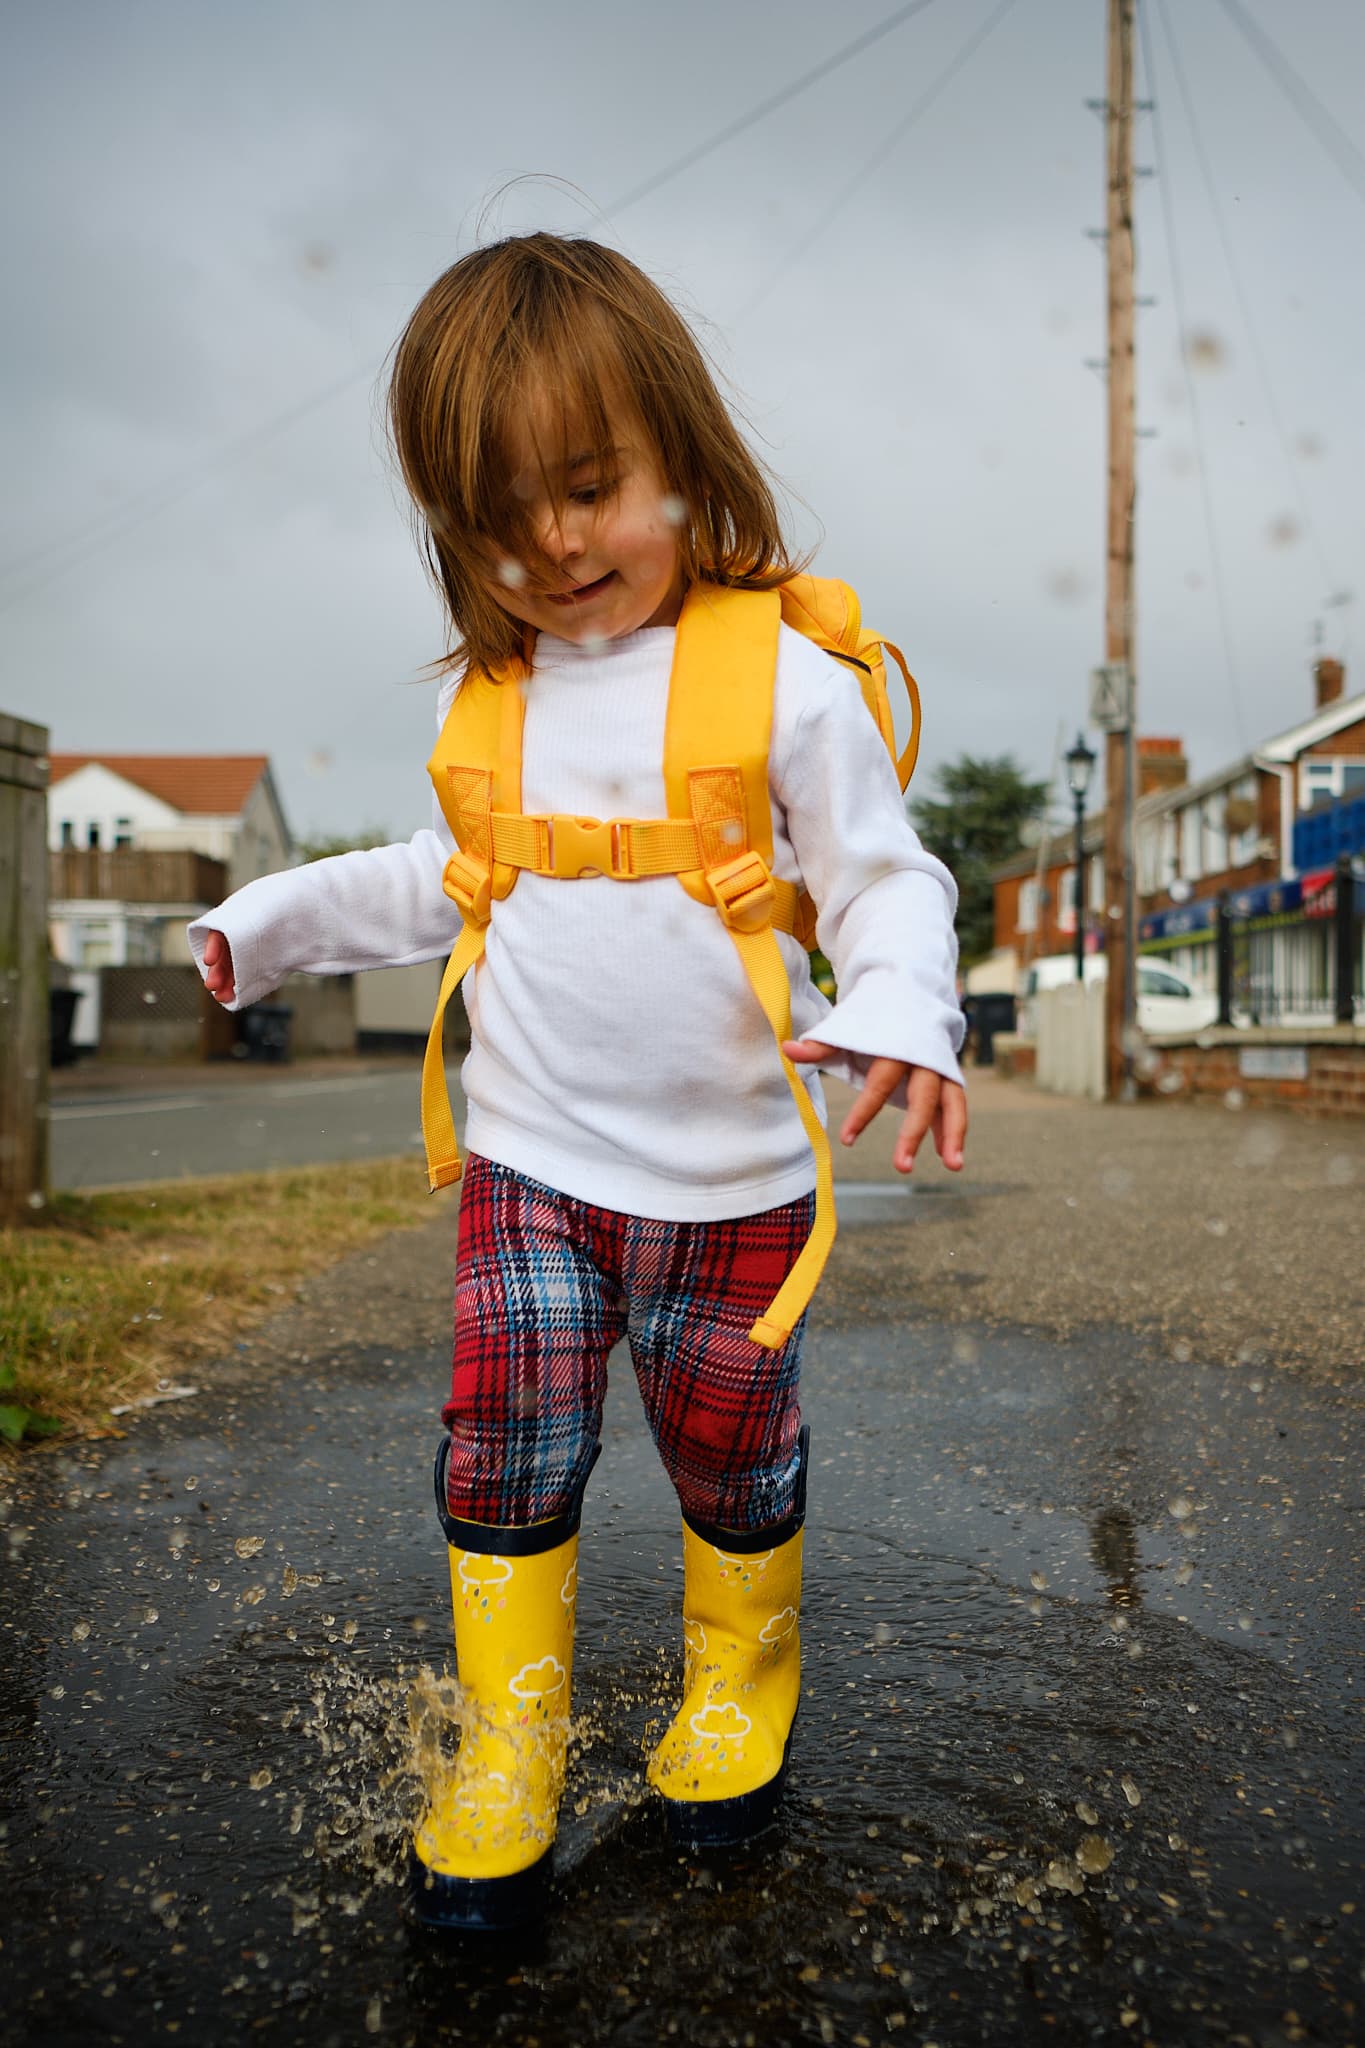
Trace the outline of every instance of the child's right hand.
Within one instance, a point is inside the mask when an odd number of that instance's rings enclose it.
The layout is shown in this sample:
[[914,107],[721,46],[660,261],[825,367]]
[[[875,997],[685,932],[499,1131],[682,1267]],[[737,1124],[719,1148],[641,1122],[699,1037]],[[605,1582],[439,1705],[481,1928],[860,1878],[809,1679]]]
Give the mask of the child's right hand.
[[235,977],[230,947],[224,935],[213,930],[207,937],[203,958],[206,986],[218,1002],[225,1005],[235,999]]

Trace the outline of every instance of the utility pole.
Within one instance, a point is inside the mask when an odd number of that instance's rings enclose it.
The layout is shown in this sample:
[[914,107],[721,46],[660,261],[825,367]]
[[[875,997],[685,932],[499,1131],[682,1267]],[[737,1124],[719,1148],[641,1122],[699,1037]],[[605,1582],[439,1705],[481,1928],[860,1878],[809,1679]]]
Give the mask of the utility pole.
[[1135,407],[1133,186],[1134,0],[1108,0],[1106,108],[1106,171],[1108,468],[1105,662],[1127,696],[1121,726],[1110,722],[1106,743],[1105,899],[1106,1001],[1106,1092],[1110,1098],[1129,1098],[1134,1094],[1132,1036],[1135,1024],[1135,892],[1133,830],[1136,696],[1133,620],[1135,469]]

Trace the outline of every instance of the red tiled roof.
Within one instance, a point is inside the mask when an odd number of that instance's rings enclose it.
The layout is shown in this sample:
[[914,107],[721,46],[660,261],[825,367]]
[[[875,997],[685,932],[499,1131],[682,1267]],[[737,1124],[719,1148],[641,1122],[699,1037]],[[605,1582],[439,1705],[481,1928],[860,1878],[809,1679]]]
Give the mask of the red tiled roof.
[[52,753],[49,758],[50,787],[87,765],[101,765],[183,813],[237,816],[268,765],[267,755],[126,755],[106,753],[76,754]]

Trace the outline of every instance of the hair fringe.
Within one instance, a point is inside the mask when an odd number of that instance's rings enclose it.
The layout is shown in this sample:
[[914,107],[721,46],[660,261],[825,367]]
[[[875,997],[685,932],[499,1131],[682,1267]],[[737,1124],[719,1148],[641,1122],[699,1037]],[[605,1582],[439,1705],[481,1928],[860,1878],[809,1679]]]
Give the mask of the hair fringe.
[[[771,480],[731,417],[698,340],[667,296],[628,258],[586,237],[539,232],[495,242],[464,257],[438,278],[418,303],[395,347],[386,405],[390,437],[412,504],[419,547],[447,611],[452,643],[446,653],[426,666],[430,674],[504,668],[521,657],[524,631],[486,587],[500,559],[553,573],[510,489],[509,429],[532,388],[556,394],[561,439],[581,436],[601,463],[611,456],[613,411],[629,405],[668,486],[684,507],[679,542],[685,580],[772,589],[803,567],[786,542]],[[543,472],[563,450],[540,451]]]

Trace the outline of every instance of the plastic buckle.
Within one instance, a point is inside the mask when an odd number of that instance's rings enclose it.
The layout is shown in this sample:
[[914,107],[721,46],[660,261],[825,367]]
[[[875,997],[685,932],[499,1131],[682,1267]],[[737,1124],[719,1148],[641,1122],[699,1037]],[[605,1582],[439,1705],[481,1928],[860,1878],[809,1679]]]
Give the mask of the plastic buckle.
[[488,924],[491,914],[491,875],[488,869],[457,849],[448,859],[442,874],[442,890],[457,906],[464,921],[479,927]]
[[622,866],[620,821],[577,817],[557,814],[546,819],[548,874],[561,879],[591,878],[606,875],[619,880],[634,879],[627,868]]
[[744,933],[756,933],[771,924],[776,898],[773,880],[761,856],[751,850],[730,862],[706,872],[707,885],[728,928]]

